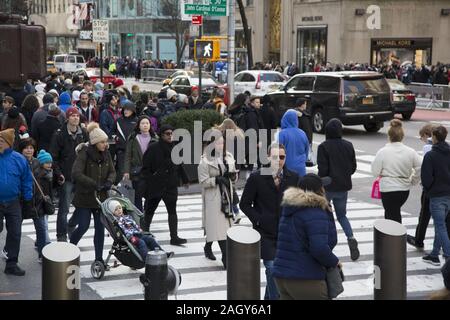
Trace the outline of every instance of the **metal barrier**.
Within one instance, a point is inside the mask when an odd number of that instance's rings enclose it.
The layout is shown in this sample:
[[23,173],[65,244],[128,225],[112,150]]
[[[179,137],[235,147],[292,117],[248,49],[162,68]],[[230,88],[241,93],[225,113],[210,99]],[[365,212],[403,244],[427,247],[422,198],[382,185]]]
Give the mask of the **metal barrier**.
[[166,79],[175,72],[182,70],[180,69],[163,69],[147,68],[143,68],[141,71],[141,78],[145,81],[162,81]]
[[407,86],[416,96],[416,101],[418,106],[423,106],[428,109],[439,108],[449,108],[450,102],[450,86],[444,85],[434,85],[426,83],[415,83],[413,82]]

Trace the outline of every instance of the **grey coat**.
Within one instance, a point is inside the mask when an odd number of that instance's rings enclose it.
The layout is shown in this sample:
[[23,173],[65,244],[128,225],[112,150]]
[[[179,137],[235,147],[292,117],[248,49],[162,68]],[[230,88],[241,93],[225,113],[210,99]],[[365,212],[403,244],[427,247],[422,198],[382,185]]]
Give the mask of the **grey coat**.
[[[215,177],[220,175],[219,165],[221,168],[223,174],[225,171],[225,167],[222,161],[220,161],[216,158],[212,159],[208,159],[206,156],[202,156],[198,169],[198,174],[199,182],[202,187],[202,226],[206,234],[207,242],[227,240],[227,231],[232,225],[231,219],[226,217],[224,213],[221,210],[221,195],[219,186],[215,182]],[[235,161],[231,153],[227,153],[226,160],[229,166],[229,173],[236,173]],[[231,184],[232,188],[233,190],[233,184]]]

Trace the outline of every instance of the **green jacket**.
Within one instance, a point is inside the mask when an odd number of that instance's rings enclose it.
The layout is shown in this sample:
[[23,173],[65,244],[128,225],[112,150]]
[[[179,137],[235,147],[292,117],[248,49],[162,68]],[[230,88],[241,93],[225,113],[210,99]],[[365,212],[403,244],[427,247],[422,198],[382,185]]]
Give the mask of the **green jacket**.
[[[86,208],[100,208],[95,198],[95,192],[98,187],[104,185],[107,181],[111,185],[114,183],[116,176],[114,165],[109,151],[99,152],[95,146],[82,144],[77,147],[78,153],[72,169],[72,180],[75,185],[75,194],[72,203],[75,207]],[[107,197],[106,192],[100,192],[99,199],[103,202]]]

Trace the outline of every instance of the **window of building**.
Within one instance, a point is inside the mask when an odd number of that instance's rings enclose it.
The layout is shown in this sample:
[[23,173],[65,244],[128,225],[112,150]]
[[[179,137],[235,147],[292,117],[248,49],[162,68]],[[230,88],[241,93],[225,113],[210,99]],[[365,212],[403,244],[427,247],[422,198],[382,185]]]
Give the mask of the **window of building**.
[[111,11],[112,17],[117,17],[118,15],[118,0],[111,0],[111,7],[112,5]]

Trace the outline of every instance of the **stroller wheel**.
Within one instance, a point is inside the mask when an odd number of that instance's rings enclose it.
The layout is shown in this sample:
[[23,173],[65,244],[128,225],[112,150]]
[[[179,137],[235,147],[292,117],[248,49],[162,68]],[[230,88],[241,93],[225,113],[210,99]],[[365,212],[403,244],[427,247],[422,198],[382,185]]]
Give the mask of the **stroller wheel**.
[[93,278],[98,280],[103,278],[105,271],[105,267],[103,263],[99,261],[95,261],[91,266],[91,274]]

